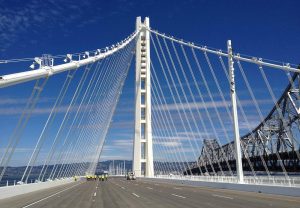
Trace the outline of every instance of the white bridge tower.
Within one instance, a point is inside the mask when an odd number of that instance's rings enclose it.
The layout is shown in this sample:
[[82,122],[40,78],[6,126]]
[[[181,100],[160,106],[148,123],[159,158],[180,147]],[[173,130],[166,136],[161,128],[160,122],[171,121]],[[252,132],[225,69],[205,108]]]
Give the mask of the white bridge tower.
[[152,137],[151,114],[151,100],[150,59],[150,44],[149,19],[147,16],[142,24],[141,17],[137,17],[136,22],[136,29],[141,31],[138,36],[136,48],[136,71],[135,94],[135,133],[134,142],[133,165],[133,171],[138,178],[143,175],[147,177],[154,177],[153,158],[153,146]]

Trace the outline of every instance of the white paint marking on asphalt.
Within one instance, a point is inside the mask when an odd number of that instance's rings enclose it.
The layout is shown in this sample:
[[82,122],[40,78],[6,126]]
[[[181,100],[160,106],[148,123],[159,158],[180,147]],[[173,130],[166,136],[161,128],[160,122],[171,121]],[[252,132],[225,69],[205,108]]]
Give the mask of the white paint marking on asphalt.
[[170,194],[172,195],[180,198],[184,198],[185,200],[186,197],[174,194]]
[[125,187],[121,187],[121,188],[125,190]]
[[75,185],[70,187],[69,187],[58,192],[48,196],[37,201],[27,205],[21,208],[26,208],[36,204],[47,199],[59,194],[72,188],[81,184],[82,183],[80,183]]
[[96,197],[96,191],[94,194],[94,197]]
[[174,189],[181,190],[183,188],[174,187]]
[[215,197],[216,197],[229,199],[233,200],[233,198],[231,197],[225,196],[214,194],[211,195]]
[[152,189],[154,188],[148,187],[145,188],[153,190]]
[[140,196],[134,193],[131,193],[138,198],[140,197]]

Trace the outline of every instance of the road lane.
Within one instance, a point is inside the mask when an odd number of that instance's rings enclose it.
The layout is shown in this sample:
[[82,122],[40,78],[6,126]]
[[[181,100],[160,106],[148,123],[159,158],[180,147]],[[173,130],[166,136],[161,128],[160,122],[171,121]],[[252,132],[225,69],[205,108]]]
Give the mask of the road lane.
[[82,182],[74,182],[72,183],[63,185],[39,191],[35,191],[30,193],[25,194],[0,200],[0,208],[9,208],[22,207],[24,206],[35,202],[50,195],[54,194],[70,187],[74,186],[74,184],[79,184]]
[[[129,181],[131,182],[127,182],[128,186],[127,188],[130,189],[136,193],[140,193],[141,197],[144,194],[153,200],[162,200],[167,203],[169,200],[169,195],[173,194],[183,196],[187,198],[185,200],[181,199],[177,200],[173,199],[177,203],[177,207],[179,205],[190,207],[198,206],[196,207],[207,207],[211,206],[220,207],[262,207],[260,208],[269,207],[285,207],[289,208],[292,207],[299,208],[300,200],[296,197],[292,197],[273,195],[257,193],[247,192],[243,192],[230,190],[220,189],[216,189],[204,187],[200,187],[182,186],[171,184],[164,183],[160,183],[156,182],[155,184],[151,185],[151,183],[141,181],[133,182]],[[152,189],[147,188],[150,184]],[[139,185],[134,185],[137,183]]]
[[10,198],[11,199],[0,200],[0,208],[13,208],[17,207],[32,208],[110,208],[165,208],[188,207],[192,208],[211,207],[237,208],[239,207],[248,208],[246,207],[257,208],[274,207],[287,208],[300,207],[300,199],[295,197],[291,197],[253,193],[209,188],[205,187],[195,187],[155,182],[156,183],[147,182],[142,180],[132,181],[128,181],[123,178],[111,178],[107,181],[90,181],[79,183],[74,183],[61,187],[54,188],[34,193],[27,194]]

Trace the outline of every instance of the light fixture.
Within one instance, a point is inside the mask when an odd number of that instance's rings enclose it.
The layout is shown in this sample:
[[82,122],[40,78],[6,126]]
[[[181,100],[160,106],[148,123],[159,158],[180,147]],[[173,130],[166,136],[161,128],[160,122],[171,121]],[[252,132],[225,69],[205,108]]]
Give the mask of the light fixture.
[[35,57],[34,60],[38,65],[41,65],[42,63],[42,59],[38,57]]
[[67,54],[65,60],[64,58],[64,62],[67,62],[69,60],[71,63],[72,59],[72,54]]
[[38,57],[36,57],[35,56],[34,61],[30,66],[31,69],[35,69],[35,64],[38,64],[41,68],[42,63],[42,59]]
[[72,54],[67,54],[67,58],[70,60],[72,60]]
[[30,66],[31,69],[34,69],[35,67],[34,61]]
[[88,58],[89,56],[89,52],[87,50],[83,56],[83,58]]
[[97,49],[94,54],[96,55],[100,54],[100,49]]

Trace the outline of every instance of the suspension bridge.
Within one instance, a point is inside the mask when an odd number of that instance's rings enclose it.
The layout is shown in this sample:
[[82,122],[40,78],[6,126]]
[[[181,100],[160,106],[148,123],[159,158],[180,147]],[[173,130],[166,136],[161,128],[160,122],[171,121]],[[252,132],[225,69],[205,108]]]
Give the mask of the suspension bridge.
[[[123,40],[105,48],[82,52],[59,55],[44,54],[40,57],[31,58],[0,60],[1,66],[18,68],[17,72],[0,75],[0,87],[3,92],[10,92],[22,97],[27,94],[22,110],[14,121],[8,120],[7,129],[2,129],[0,163],[0,181],[6,186],[0,187],[0,207],[207,207],[251,207],[299,207],[300,181],[299,86],[300,66],[241,54],[233,50],[235,44],[228,40],[226,50],[215,49],[168,35],[151,28],[149,18],[143,20],[139,16],[136,20],[136,30]],[[86,181],[85,176],[95,175],[122,92],[127,76],[135,67],[134,92],[133,150],[132,167],[130,171],[137,177],[137,181],[127,181],[122,177],[113,177],[106,181]],[[15,183],[11,185],[6,178],[13,177],[10,164],[18,153],[18,146],[26,144],[26,139],[35,141],[30,147],[30,153],[22,170],[20,176],[14,176]],[[55,97],[49,101],[50,105],[45,107],[46,97]]]

